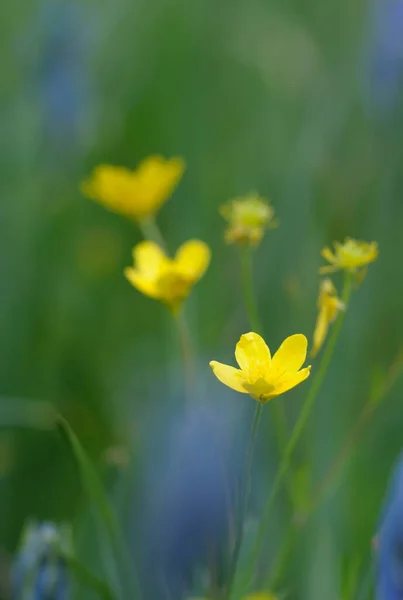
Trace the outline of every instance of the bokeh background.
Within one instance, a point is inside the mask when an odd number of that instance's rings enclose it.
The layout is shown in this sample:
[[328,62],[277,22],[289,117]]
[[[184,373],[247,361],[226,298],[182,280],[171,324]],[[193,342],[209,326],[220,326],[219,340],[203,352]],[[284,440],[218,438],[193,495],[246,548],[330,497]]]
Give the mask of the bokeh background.
[[[162,458],[179,436],[183,390],[179,346],[167,310],[133,290],[121,274],[131,259],[131,247],[142,238],[135,225],[80,195],[79,182],[101,161],[133,167],[148,154],[183,155],[188,165],[183,181],[157,218],[171,250],[193,236],[205,241],[212,247],[212,264],[185,307],[198,357],[198,395],[220,421],[234,461],[253,413],[253,401],[222,389],[207,367],[210,358],[231,362],[235,342],[249,327],[242,303],[237,249],[225,245],[219,206],[231,197],[255,190],[272,200],[281,227],[267,235],[255,255],[256,288],[265,335],[272,348],[297,330],[311,337],[315,320],[321,247],[346,235],[379,242],[380,256],[351,302],[333,362],[297,457],[312,485],[323,477],[365,404],[375,393],[403,346],[403,157],[402,136],[403,2],[399,0],[303,0],[237,0],[225,1],[143,0],[100,3],[88,0],[16,0],[0,7],[1,90],[0,119],[0,397],[0,542],[6,565],[15,548],[27,517],[84,522],[86,510],[74,465],[56,434],[33,427],[14,427],[17,416],[35,401],[50,401],[65,415],[104,474],[140,555],[143,542],[136,524],[161,478],[169,489],[170,473]],[[346,598],[365,570],[390,469],[402,445],[402,381],[397,380],[364,432],[333,491],[300,537],[283,577],[296,597],[317,600]],[[256,459],[253,504],[256,515],[262,510],[277,464],[270,410],[264,416]],[[288,520],[279,504],[277,522],[265,553],[268,565],[274,559]],[[305,394],[302,387],[281,398],[291,425]]]

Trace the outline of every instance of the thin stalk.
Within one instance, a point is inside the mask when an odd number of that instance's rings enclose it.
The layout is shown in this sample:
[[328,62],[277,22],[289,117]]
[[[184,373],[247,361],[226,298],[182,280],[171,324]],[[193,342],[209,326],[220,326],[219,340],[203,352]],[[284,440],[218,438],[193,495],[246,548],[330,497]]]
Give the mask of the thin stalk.
[[190,399],[194,390],[195,370],[194,356],[190,331],[188,325],[182,310],[175,317],[175,322],[178,334],[184,371],[185,385],[188,399]]
[[84,491],[93,507],[102,527],[103,540],[109,543],[114,554],[115,560],[121,576],[123,588],[134,598],[141,598],[141,591],[138,576],[117,518],[113,510],[106,492],[93,464],[68,422],[59,414],[56,423],[57,429],[69,447],[76,462]]
[[157,224],[154,217],[147,217],[146,219],[140,220],[138,222],[139,227],[145,239],[152,241],[159,245],[162,249],[166,250],[166,245],[165,241]]
[[230,600],[236,572],[241,548],[243,540],[244,525],[249,499],[251,483],[251,473],[255,443],[262,409],[262,403],[257,403],[254,417],[246,456],[244,477],[243,480],[243,490],[239,514],[237,515],[236,532],[235,542],[230,564],[228,584],[226,598]]
[[104,600],[115,600],[112,592],[107,584],[95,574],[91,571],[80,561],[72,555],[66,553],[63,557],[70,570],[89,588],[96,592],[98,596]]
[[[267,502],[265,510],[251,558],[251,571],[257,562],[270,520],[271,509],[274,501],[281,487],[283,480],[289,469],[293,453],[304,429],[310,415],[319,391],[323,382],[332,358],[344,319],[345,311],[341,311],[334,325],[317,372],[312,382],[298,419],[293,429],[271,489]],[[351,292],[352,280],[350,274],[346,272],[342,300],[347,307]]]
[[[256,333],[263,334],[263,330],[259,316],[253,282],[253,249],[245,244],[241,250],[242,285],[245,307],[251,329]],[[282,402],[281,403],[275,401],[270,404],[273,415],[273,419],[275,424],[275,430],[279,451],[283,452],[286,444],[287,430],[287,425]]]
[[314,501],[308,508],[305,513],[299,520],[304,524],[309,518],[318,506],[322,504],[333,488],[346,463],[350,459],[364,432],[394,385],[403,372],[403,356],[400,354],[391,366],[383,384],[376,397],[369,400],[363,407],[357,419],[345,438],[338,453],[318,486],[314,495]]
[[267,579],[267,589],[274,589],[276,588],[292,550],[293,549],[295,524],[291,524],[287,532],[283,537],[283,541],[278,552],[277,552],[274,564],[270,570]]
[[[296,533],[305,527],[314,513],[323,503],[331,492],[343,468],[355,449],[365,429],[373,419],[376,412],[403,371],[403,355],[399,354],[391,367],[383,385],[375,398],[370,399],[364,406],[357,419],[347,435],[344,442],[341,446],[340,450],[331,464],[321,483],[317,487],[313,495],[314,500],[302,514],[298,515],[296,520],[291,523],[282,545],[277,555],[288,557],[292,550],[294,545]],[[286,560],[278,560],[269,574],[267,587],[270,589],[274,587],[282,573]]]
[[[190,329],[182,309],[178,314],[174,314],[174,318],[179,340],[183,365],[187,398],[191,397],[193,385],[195,377],[195,362]],[[167,251],[167,245],[163,236],[154,218],[150,217],[142,220],[138,223],[144,238],[148,240],[156,243],[165,251]]]
[[257,333],[262,332],[262,328],[259,317],[253,283],[253,257],[252,253],[253,251],[249,246],[245,245],[241,249],[242,286],[245,306],[250,325],[253,331]]
[[[253,281],[253,249],[249,246],[245,245],[241,249],[242,286],[244,299],[245,308],[251,329],[256,333],[263,335],[263,329],[260,321]],[[279,453],[281,454],[285,451],[287,440],[287,425],[283,403],[274,400],[270,405],[273,417],[275,434]]]

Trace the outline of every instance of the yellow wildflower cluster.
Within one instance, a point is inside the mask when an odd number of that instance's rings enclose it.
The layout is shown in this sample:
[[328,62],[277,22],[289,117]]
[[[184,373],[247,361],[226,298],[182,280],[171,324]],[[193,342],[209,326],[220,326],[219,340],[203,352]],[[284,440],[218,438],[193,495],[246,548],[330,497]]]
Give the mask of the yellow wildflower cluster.
[[[159,209],[168,199],[179,182],[185,169],[184,161],[177,157],[167,160],[160,156],[150,156],[141,162],[135,171],[122,167],[107,165],[101,165],[96,168],[90,178],[81,185],[84,194],[102,204],[108,209],[135,219],[141,222],[152,220]],[[181,246],[173,259],[169,258],[161,247],[153,241],[144,241],[133,248],[133,266],[125,269],[125,276],[132,285],[147,296],[157,299],[169,307],[174,314],[178,312],[193,286],[202,276],[208,267],[210,260],[210,250],[206,244],[197,240],[191,240]]]
[[[250,468],[254,440],[262,406],[272,399],[298,386],[310,376],[311,366],[305,366],[308,344],[306,336],[300,333],[287,337],[273,355],[265,341],[257,332],[252,331],[241,336],[235,348],[235,358],[239,368],[212,360],[210,365],[217,380],[233,390],[248,395],[257,402],[246,468]],[[173,192],[184,172],[184,161],[180,158],[165,159],[159,156],[151,156],[143,161],[135,171],[109,165],[100,165],[82,186],[83,192],[109,209],[136,220],[144,233],[155,231],[154,217],[159,209]],[[163,248],[164,244],[147,238],[133,248],[133,264],[123,271],[131,285],[148,297],[158,300],[169,308],[172,314],[177,315],[193,287],[202,277],[210,264],[211,254],[209,247],[201,240],[189,240],[181,245],[174,256],[170,257]],[[334,251],[325,246],[321,254],[329,264],[320,268],[320,273],[332,273],[339,270],[345,271],[345,284],[341,299],[331,278],[321,280],[317,306],[318,311],[313,338],[312,356],[316,356],[324,344],[330,326],[338,318],[339,327],[348,303],[352,277],[362,280],[367,268],[378,256],[377,244],[346,238],[343,243],[334,242]],[[266,230],[277,226],[274,208],[255,192],[243,197],[236,197],[220,209],[228,224],[225,234],[226,242],[255,247],[261,240]],[[290,463],[290,458],[308,417],[324,374],[323,367],[308,395],[284,452],[283,460],[273,486],[275,495]],[[239,503],[241,508],[236,530],[227,595],[231,595],[240,550],[242,546],[243,527],[248,501],[248,471],[245,475],[245,489]],[[247,290],[248,277],[244,275],[245,299],[253,329],[258,329],[259,320],[253,298],[253,285]],[[242,600],[276,600],[275,596],[266,592],[255,592]],[[333,349],[339,328],[335,327],[333,341],[327,348]],[[326,368],[330,361],[329,353],[322,363]],[[244,254],[247,258],[252,255],[247,248]],[[154,238],[161,237],[158,231]]]
[[[370,242],[358,241],[348,237],[342,243],[338,242],[333,243],[334,249],[333,253],[327,246],[322,250],[321,255],[331,264],[320,267],[320,274],[330,273],[339,270],[344,270],[348,276],[352,275],[360,282],[365,275],[368,265],[376,260],[378,256],[378,247],[376,242]],[[313,336],[313,343],[312,356],[316,356],[324,343],[329,327],[335,320],[340,312],[346,310],[346,304],[338,297],[336,288],[330,279],[326,278],[321,282],[318,301],[318,315]]]
[[278,224],[274,217],[275,212],[273,207],[264,199],[255,193],[251,193],[246,196],[235,198],[227,204],[221,207],[220,211],[222,215],[228,223],[228,227],[225,233],[225,238],[228,243],[246,244],[257,245],[261,240],[264,234],[264,229],[275,228]]

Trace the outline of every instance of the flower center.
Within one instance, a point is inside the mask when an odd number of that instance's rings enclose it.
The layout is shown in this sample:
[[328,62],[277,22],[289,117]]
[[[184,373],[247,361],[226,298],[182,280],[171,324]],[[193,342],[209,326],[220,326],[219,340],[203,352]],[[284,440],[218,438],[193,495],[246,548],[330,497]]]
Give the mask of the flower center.
[[174,267],[169,267],[161,273],[157,283],[161,296],[168,301],[186,297],[189,289],[189,281],[176,271]]

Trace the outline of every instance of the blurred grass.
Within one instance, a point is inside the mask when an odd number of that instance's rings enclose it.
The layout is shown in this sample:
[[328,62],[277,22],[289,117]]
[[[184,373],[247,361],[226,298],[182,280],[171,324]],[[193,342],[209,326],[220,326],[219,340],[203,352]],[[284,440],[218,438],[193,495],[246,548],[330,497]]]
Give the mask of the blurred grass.
[[[206,362],[213,357],[229,359],[235,341],[248,325],[241,304],[238,254],[222,242],[223,222],[216,209],[228,198],[255,189],[273,200],[281,227],[268,235],[257,253],[255,268],[260,309],[267,339],[274,348],[288,334],[299,331],[311,336],[315,317],[321,247],[346,235],[380,242],[380,257],[351,303],[333,364],[309,429],[308,441],[313,481],[319,480],[369,395],[373,370],[386,369],[401,349],[403,336],[402,221],[403,216],[399,100],[386,116],[375,111],[368,83],[372,3],[345,0],[335,3],[253,0],[191,2],[167,0],[131,2],[124,0],[101,6],[91,1],[63,3],[33,0],[4,5],[0,10],[0,57],[3,76],[0,119],[0,234],[0,392],[5,395],[53,401],[72,424],[92,455],[100,460],[105,449],[142,432],[144,415],[164,401],[154,390],[175,386],[171,376],[180,354],[164,308],[136,293],[121,276],[133,244],[141,238],[134,226],[80,196],[78,184],[96,163],[107,162],[132,166],[149,153],[182,154],[189,165],[184,180],[158,218],[171,250],[190,237],[200,237],[211,245],[214,259],[207,275],[194,292],[187,308],[206,379],[210,376]],[[334,583],[345,557],[367,555],[389,468],[401,445],[400,402],[403,382],[398,381],[370,428],[343,478],[343,488],[325,505],[305,537],[294,564],[294,581],[305,581],[307,598],[338,598]],[[11,457],[0,481],[1,543],[11,551],[25,517],[68,518],[76,513],[79,494],[77,481],[57,439],[47,432],[0,432],[0,451]],[[273,473],[273,443],[262,440],[261,473]],[[289,420],[295,418],[303,393],[298,390],[284,400]]]

